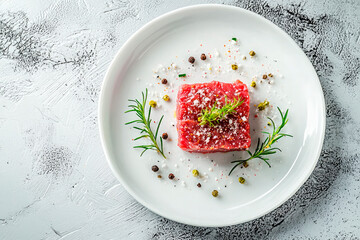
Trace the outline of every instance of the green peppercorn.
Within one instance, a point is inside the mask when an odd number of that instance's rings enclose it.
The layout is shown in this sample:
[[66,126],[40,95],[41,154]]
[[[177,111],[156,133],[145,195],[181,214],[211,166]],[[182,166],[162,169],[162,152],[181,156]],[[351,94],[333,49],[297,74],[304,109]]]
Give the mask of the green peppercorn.
[[272,125],[271,122],[268,122],[267,125],[270,126]]
[[239,177],[239,183],[244,184],[245,183],[245,179],[243,177]]
[[237,70],[238,69],[238,65],[234,64],[233,63],[232,68],[233,70]]
[[212,196],[215,197],[219,196],[218,195],[218,191],[217,190],[213,190],[212,192]]
[[168,101],[170,100],[170,97],[168,95],[164,95],[163,98],[163,100]]
[[254,51],[250,51],[249,54],[251,56],[255,56],[256,53]]
[[199,171],[195,169],[191,171],[193,172],[192,173],[194,177],[198,177],[199,175]]
[[247,168],[249,165],[246,160],[244,163],[243,161],[243,167]]
[[266,99],[265,101],[259,104],[258,105],[257,107],[259,111],[265,110],[265,109],[269,104],[269,103]]
[[250,86],[255,88],[256,86],[256,82],[254,81],[252,81]]
[[154,108],[157,106],[157,105],[156,101],[152,100],[149,102],[149,105]]

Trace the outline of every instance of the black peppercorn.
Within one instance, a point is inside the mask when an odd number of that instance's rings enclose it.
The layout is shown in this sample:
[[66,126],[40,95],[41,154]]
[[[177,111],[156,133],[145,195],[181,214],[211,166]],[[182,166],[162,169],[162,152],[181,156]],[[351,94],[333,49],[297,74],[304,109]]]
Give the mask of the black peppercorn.
[[165,141],[168,137],[168,134],[167,133],[163,133],[162,136],[162,137]]
[[162,85],[163,84],[167,84],[168,80],[167,82],[167,78],[166,80],[165,78],[161,80]]
[[174,174],[172,173],[170,173],[168,177],[170,180],[171,178],[171,180],[175,178]]
[[153,165],[152,167],[152,171],[155,172],[157,172],[159,169],[157,165]]
[[197,187],[199,187],[200,189],[201,185],[200,182],[199,184],[198,182]]
[[206,55],[204,54],[205,53],[201,54],[201,58],[200,56],[201,60],[206,60]]
[[190,57],[189,57],[188,61],[193,64],[195,62],[195,58],[192,56]]

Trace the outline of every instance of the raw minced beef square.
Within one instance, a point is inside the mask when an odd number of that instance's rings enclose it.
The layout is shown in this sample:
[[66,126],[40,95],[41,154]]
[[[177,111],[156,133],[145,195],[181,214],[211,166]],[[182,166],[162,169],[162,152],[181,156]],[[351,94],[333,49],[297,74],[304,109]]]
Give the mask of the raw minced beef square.
[[[178,139],[178,146],[185,151],[206,153],[209,152],[222,152],[244,150],[250,147],[251,142],[250,133],[250,128],[248,120],[249,116],[249,96],[247,86],[238,80],[234,83],[224,83],[215,81],[208,83],[190,84],[185,84],[180,87],[177,98],[177,106],[176,110]],[[219,109],[223,106],[226,100],[231,101],[240,97],[244,101],[240,106],[235,109],[236,112],[228,116],[213,126],[199,124],[198,119],[203,109],[210,109],[216,102]]]

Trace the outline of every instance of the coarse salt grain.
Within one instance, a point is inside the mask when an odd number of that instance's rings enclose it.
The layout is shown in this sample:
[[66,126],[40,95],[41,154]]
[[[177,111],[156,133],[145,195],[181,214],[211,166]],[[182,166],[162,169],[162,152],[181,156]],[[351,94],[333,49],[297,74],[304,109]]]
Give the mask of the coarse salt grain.
[[208,168],[209,172],[213,172],[213,168],[209,168],[209,170]]

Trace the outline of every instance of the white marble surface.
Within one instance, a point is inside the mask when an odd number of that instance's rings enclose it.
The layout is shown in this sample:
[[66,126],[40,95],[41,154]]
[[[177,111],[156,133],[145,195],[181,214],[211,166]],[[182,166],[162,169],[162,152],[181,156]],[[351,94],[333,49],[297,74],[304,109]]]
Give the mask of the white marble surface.
[[[360,99],[360,30],[360,1],[312,1],[308,0],[276,1],[247,0],[243,1],[155,0],[56,0],[1,0],[0,5],[0,234],[0,239],[360,239],[360,161],[358,149],[360,142],[360,114],[358,110]],[[307,54],[317,70],[324,90],[327,107],[327,124],[326,139],[320,160],[313,174],[296,195],[276,210],[257,220],[236,226],[221,228],[201,228],[188,226],[173,222],[153,214],[135,201],[122,187],[108,169],[100,144],[97,123],[97,101],[104,74],[113,56],[128,37],[148,21],[164,13],[181,7],[204,2],[230,4],[252,10],[272,21],[291,35]]]

